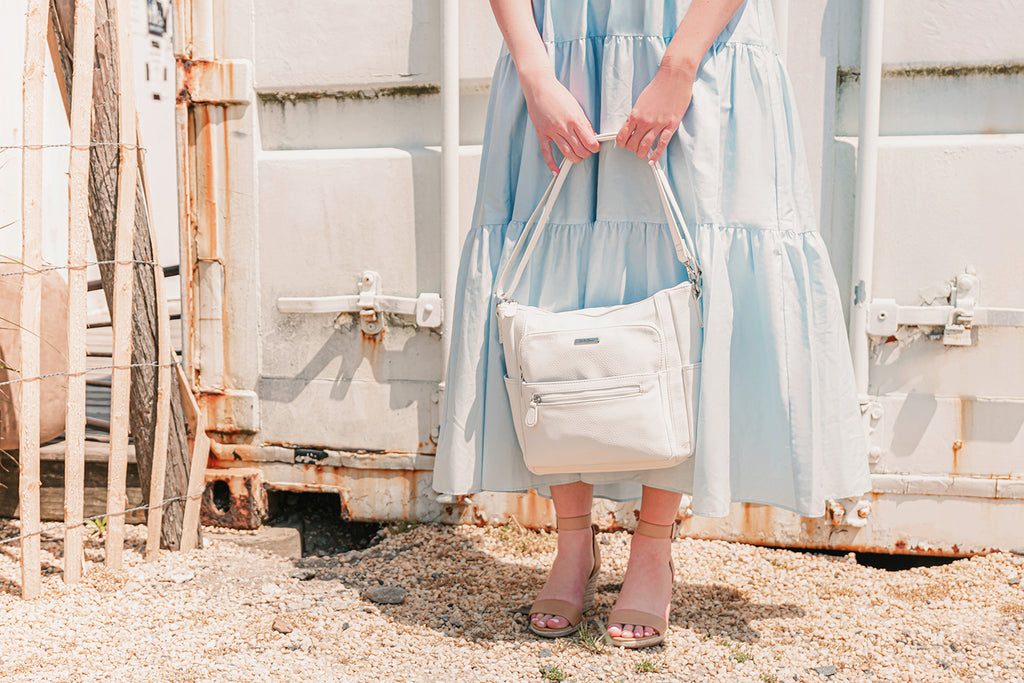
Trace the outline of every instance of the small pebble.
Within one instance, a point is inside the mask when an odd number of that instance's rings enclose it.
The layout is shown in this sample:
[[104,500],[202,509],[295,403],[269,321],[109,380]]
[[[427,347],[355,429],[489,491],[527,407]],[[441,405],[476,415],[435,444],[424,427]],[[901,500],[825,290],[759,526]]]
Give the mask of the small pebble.
[[303,569],[305,568],[295,570],[289,573],[289,577],[297,579],[300,581],[307,581],[316,577],[316,572],[310,569]]
[[553,656],[553,654],[551,650],[547,648],[543,648],[539,651],[538,656],[541,657],[548,657]]
[[272,624],[272,629],[277,632],[283,634],[289,634],[294,630],[292,625],[286,620],[280,617],[276,617]]
[[812,667],[812,670],[820,675],[825,676],[834,676],[837,672],[837,667],[833,665],[826,665],[824,666]]
[[361,594],[362,598],[378,604],[400,604],[405,601],[406,593],[405,589],[397,586],[376,586],[364,590]]
[[168,575],[168,579],[176,584],[181,584],[191,580],[195,577],[194,571],[187,569],[172,572],[172,573]]

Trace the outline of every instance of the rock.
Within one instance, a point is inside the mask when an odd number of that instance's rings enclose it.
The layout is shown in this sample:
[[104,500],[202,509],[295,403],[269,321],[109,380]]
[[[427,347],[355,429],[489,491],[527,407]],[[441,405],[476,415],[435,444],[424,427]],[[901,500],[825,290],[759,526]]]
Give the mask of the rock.
[[350,626],[349,622],[344,622],[341,627],[343,631],[348,629]]
[[316,572],[310,569],[300,568],[289,573],[289,577],[297,579],[300,581],[307,581],[316,577]]
[[170,573],[167,578],[171,581],[177,584],[181,584],[191,580],[195,577],[194,571],[187,569],[182,569]]
[[553,656],[553,654],[551,650],[547,648],[543,648],[539,651],[538,656],[541,657],[548,657]]
[[1007,583],[1011,586],[1015,586],[1021,583],[1021,577],[1020,576],[1009,579]]
[[294,630],[292,625],[286,620],[280,617],[276,617],[272,624],[272,629],[277,632],[283,634],[289,634]]
[[835,675],[837,672],[837,667],[833,665],[825,665],[823,666],[813,667],[812,670],[820,675],[829,677]]
[[405,589],[397,586],[377,586],[366,589],[361,593],[361,597],[375,603],[382,604],[399,604],[404,602],[406,595]]

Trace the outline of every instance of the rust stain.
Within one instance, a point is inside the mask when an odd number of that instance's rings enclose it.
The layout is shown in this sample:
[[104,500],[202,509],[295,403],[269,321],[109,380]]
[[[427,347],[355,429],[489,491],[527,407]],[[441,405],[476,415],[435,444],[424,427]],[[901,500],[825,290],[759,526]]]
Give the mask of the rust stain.
[[388,329],[385,327],[378,333],[374,335],[367,334],[364,332],[361,333],[362,345],[364,356],[368,358],[375,370],[383,348],[383,343]]
[[257,468],[209,469],[206,474],[206,485],[201,502],[200,517],[203,524],[239,529],[258,529],[268,516],[267,501],[261,473]]

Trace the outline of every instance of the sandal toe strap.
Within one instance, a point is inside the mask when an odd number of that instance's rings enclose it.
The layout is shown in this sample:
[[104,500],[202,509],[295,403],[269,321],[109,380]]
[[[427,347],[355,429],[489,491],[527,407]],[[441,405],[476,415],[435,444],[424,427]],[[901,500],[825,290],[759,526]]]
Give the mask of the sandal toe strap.
[[550,614],[564,618],[568,621],[569,625],[572,626],[578,623],[582,620],[582,613],[580,608],[567,601],[556,599],[541,599],[535,601],[530,609],[530,614]]
[[618,609],[611,612],[607,621],[608,624],[620,624],[624,625],[628,624],[644,626],[649,626],[655,629],[660,634],[665,633],[667,626],[667,622],[662,618],[656,615],[637,610],[629,609]]

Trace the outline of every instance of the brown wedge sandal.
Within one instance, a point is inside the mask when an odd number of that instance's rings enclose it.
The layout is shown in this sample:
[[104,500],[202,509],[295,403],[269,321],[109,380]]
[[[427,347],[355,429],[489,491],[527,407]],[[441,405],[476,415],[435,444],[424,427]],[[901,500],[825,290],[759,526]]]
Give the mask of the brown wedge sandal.
[[[633,609],[615,609],[609,615],[607,624],[629,624],[653,628],[657,631],[653,636],[624,638],[609,635],[610,642],[617,646],[627,648],[639,648],[655,646],[663,642],[668,625],[664,618],[660,616]],[[656,538],[674,538],[675,524],[665,525],[657,525],[640,519],[633,533]],[[670,554],[669,566],[674,582],[674,567]]]
[[[529,614],[529,630],[536,635],[547,638],[555,638],[568,636],[576,632],[580,627],[584,613],[593,608],[596,584],[600,569],[600,546],[596,536],[597,528],[591,524],[591,516],[588,514],[575,517],[562,517],[556,519],[556,529],[561,530],[576,530],[590,527],[592,531],[594,564],[592,571],[588,578],[581,608],[567,601],[558,599],[538,599],[532,604]],[[536,626],[531,617],[535,614],[549,614],[565,618],[569,625],[562,628],[551,628]]]

